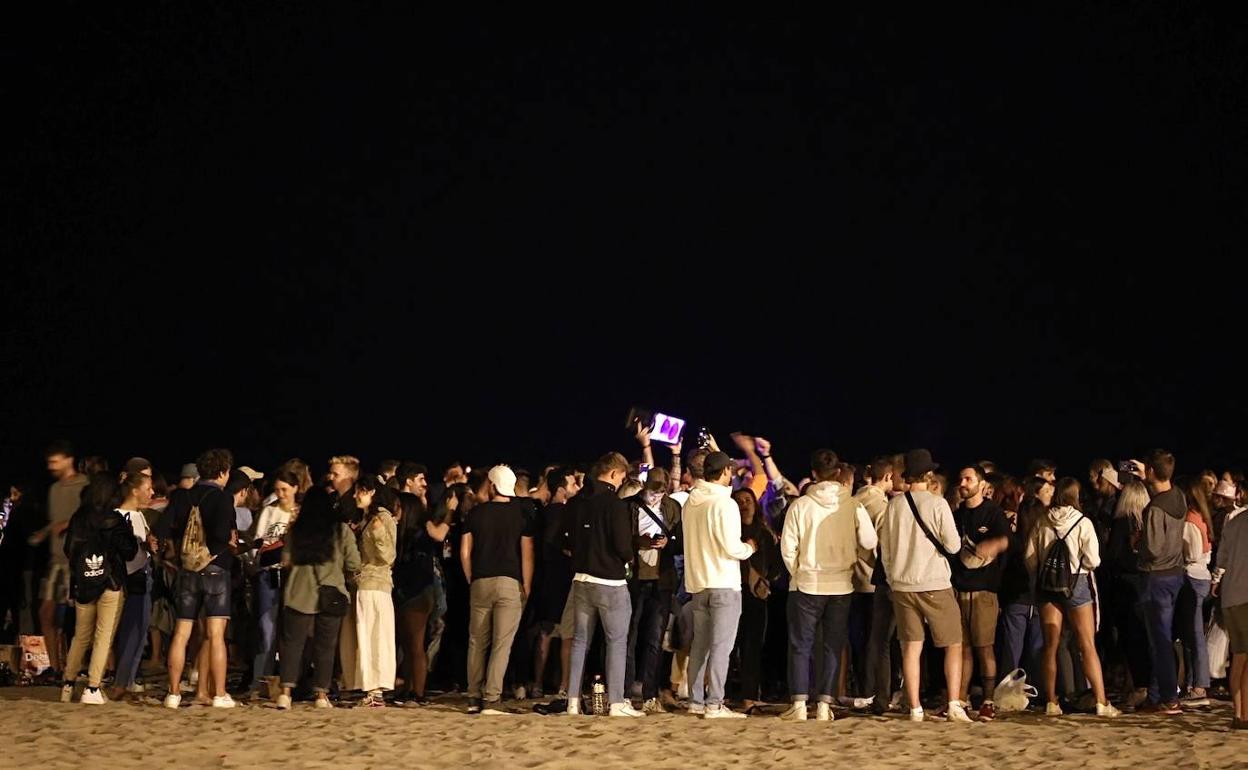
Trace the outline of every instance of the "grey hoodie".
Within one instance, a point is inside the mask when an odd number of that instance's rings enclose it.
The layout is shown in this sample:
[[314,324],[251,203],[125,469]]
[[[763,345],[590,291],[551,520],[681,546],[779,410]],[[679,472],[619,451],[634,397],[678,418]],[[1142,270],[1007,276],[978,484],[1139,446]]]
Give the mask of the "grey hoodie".
[[1173,488],[1154,496],[1142,514],[1142,531],[1139,544],[1139,565],[1141,572],[1162,576],[1182,576],[1185,562],[1184,558],[1183,539],[1187,507],[1185,496],[1179,489]]

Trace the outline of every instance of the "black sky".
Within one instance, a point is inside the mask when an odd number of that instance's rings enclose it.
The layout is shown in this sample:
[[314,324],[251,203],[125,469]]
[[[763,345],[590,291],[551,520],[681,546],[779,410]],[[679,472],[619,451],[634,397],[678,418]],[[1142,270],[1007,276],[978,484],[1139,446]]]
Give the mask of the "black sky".
[[1248,27],[1214,7],[1125,4],[1112,8],[840,11],[835,15],[726,17],[719,8],[446,18],[415,9],[346,4],[330,9],[197,4],[110,8],[72,4],[46,23],[4,33],[11,142],[5,146],[5,281],[0,460],[7,475],[38,476],[41,446],[58,435],[73,438],[84,453],[151,456],[169,470],[209,445],[233,446],[243,462],[266,468],[295,453],[319,462],[332,453],[533,464],[629,447],[619,427],[630,403],[644,403],[712,426],[768,434],[795,475],[806,452],[824,443],[854,459],[924,443],[944,459],[1058,457],[1071,472],[1093,455],[1123,456],[1156,444],[1175,448],[1183,465],[1244,463],[1242,268],[1248,163]]

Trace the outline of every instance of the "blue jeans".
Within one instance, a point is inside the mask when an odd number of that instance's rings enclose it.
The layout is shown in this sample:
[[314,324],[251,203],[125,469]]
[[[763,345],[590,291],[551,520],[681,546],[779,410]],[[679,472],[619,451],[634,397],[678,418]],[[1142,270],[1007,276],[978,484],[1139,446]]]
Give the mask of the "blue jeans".
[[1037,676],[1039,672],[1039,663],[1044,641],[1038,610],[1032,603],[1016,602],[1005,606],[1000,615],[1000,653],[998,657],[998,670],[1002,675],[1020,667],[1031,672]]
[[1145,608],[1146,629],[1152,655],[1153,676],[1148,689],[1149,703],[1170,703],[1176,701],[1178,696],[1177,670],[1173,647],[1173,626],[1175,601],[1186,578],[1182,575],[1165,576],[1148,574],[1143,597]]
[[1210,685],[1210,670],[1207,643],[1204,626],[1203,606],[1210,592],[1211,581],[1188,577],[1185,582],[1193,595],[1194,604],[1189,615],[1182,619],[1179,625],[1179,635],[1184,641],[1187,684],[1192,687],[1207,689]]
[[272,675],[275,669],[275,655],[277,648],[277,629],[281,600],[281,594],[277,571],[265,571],[257,575],[256,584],[256,615],[257,627],[256,654],[253,664],[252,685],[256,685],[265,677]]
[[[694,628],[689,660],[688,679],[690,683],[690,704],[717,708],[722,705],[731,652],[736,638],[741,612],[741,591],[732,589],[705,589],[693,595],[691,602]],[[708,689],[706,682],[708,667],[710,680]]]
[[575,627],[570,656],[569,697],[578,697],[582,691],[585,658],[599,619],[603,624],[607,649],[607,691],[609,704],[624,703],[627,647],[632,612],[628,586],[609,586],[585,582],[574,582],[572,589],[575,617]]
[[672,592],[659,589],[657,580],[638,580],[630,586],[632,609],[626,663],[626,676],[629,682],[641,681],[643,698],[649,699],[658,697],[659,665],[662,655],[662,640],[672,603]]
[[125,688],[135,684],[140,666],[151,616],[151,578],[149,573],[146,579],[146,593],[126,596],[114,643],[114,652],[116,668],[115,686]]
[[787,602],[787,616],[789,635],[789,688],[792,701],[806,701],[810,693],[812,655],[817,631],[822,631],[822,644],[819,653],[821,663],[817,668],[819,675],[814,689],[819,701],[831,703],[834,685],[838,682],[840,654],[847,641],[847,628],[852,594],[830,596],[807,594],[800,591],[790,591]]

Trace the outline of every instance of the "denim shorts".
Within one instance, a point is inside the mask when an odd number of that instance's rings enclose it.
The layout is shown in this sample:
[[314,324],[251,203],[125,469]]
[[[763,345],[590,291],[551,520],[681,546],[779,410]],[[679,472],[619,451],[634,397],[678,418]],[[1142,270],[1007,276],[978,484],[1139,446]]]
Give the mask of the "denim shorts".
[[205,618],[229,618],[231,614],[230,574],[220,566],[213,564],[198,573],[183,570],[179,570],[175,595],[176,612],[178,620],[197,620],[201,612]]
[[1073,609],[1092,603],[1092,598],[1090,578],[1086,572],[1074,576],[1074,583],[1072,593],[1068,598],[1057,594],[1041,591],[1037,591],[1039,601],[1055,604],[1065,609]]

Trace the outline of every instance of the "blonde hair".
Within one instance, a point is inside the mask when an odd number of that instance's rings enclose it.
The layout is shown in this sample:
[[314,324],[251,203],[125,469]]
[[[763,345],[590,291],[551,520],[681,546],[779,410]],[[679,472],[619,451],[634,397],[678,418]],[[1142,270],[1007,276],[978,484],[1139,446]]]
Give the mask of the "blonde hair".
[[356,457],[348,455],[335,456],[330,458],[329,463],[330,466],[337,464],[343,466],[353,478],[359,478],[360,462]]

